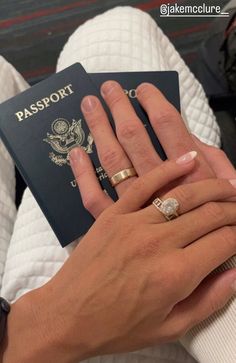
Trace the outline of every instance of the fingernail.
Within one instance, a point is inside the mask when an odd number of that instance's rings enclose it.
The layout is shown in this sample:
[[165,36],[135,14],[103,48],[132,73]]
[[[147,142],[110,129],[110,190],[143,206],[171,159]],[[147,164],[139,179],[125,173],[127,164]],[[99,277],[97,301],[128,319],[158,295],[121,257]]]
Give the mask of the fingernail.
[[80,152],[80,148],[78,147],[76,147],[72,149],[69,154],[70,163],[72,164],[76,164],[79,163],[81,155]]
[[148,88],[150,87],[150,83],[144,83],[146,82],[142,83],[138,86],[136,91],[137,93],[138,96],[143,91]]
[[180,165],[186,164],[192,161],[192,160],[196,158],[197,154],[197,152],[196,151],[192,151],[190,152],[189,152],[183,155],[176,160],[176,163]]
[[94,97],[91,96],[87,96],[83,98],[81,105],[82,111],[87,112],[92,112],[96,107],[98,103],[97,104],[97,99]]
[[236,179],[231,179],[233,180],[229,180],[229,181],[235,189],[236,187]]
[[117,85],[115,81],[106,81],[101,87],[101,92],[102,96],[106,96],[110,94]]

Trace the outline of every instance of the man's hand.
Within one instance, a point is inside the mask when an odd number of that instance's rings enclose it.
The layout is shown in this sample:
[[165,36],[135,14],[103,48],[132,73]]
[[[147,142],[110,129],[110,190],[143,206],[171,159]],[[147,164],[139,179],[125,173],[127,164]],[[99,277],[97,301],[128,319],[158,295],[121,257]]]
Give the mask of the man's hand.
[[226,155],[223,151],[215,147],[211,146],[209,146],[203,143],[196,137],[192,135],[192,137],[194,141],[200,149],[208,163],[211,167],[215,174],[217,178],[228,179],[235,179],[236,177],[236,171],[234,167],[229,160]]
[[[134,166],[138,176],[143,175],[162,163],[154,148],[143,124],[137,116],[128,98],[119,84],[114,81],[106,81],[101,88],[101,92],[112,114],[116,128],[116,135],[114,134],[105,112],[99,100],[93,96],[88,96],[83,99],[82,110],[94,139],[101,164],[110,177],[121,170]],[[159,90],[151,84],[143,83],[137,89],[137,98],[147,113],[154,130],[166,153],[168,159],[176,159],[180,156],[194,150],[198,151],[198,162],[192,173],[178,182],[182,184],[215,177],[232,179],[236,179],[236,172],[223,152],[215,148],[205,146],[198,139],[193,137],[187,129],[180,114],[165,98]],[[92,178],[93,170],[87,159],[77,171],[77,176],[80,180],[79,185],[85,207],[95,218],[111,204],[109,198],[96,187],[96,180]],[[135,176],[119,184],[115,189],[120,197],[135,179]],[[86,160],[87,155],[80,149],[80,158]]]

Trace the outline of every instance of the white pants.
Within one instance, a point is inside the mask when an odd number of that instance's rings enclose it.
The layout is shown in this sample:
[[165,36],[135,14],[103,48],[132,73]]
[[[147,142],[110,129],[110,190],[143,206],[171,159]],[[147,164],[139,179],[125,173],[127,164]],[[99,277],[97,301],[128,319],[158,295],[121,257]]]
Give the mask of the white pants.
[[[76,62],[80,61],[88,72],[125,71],[178,70],[180,79],[180,91],[183,116],[189,129],[205,142],[216,146],[220,145],[220,132],[201,86],[197,81],[167,38],[149,15],[139,10],[128,7],[117,7],[87,22],[76,30],[66,44],[60,55],[57,67],[58,71]],[[59,269],[74,248],[74,244],[62,249],[49,225],[28,188],[25,192],[17,216],[14,204],[14,169],[12,161],[1,142],[0,145],[0,270],[2,281],[1,295],[12,301],[29,291],[46,283]],[[232,363],[236,361],[234,342],[236,318],[234,314],[236,307],[235,301],[231,306],[215,319],[209,319],[199,327],[188,333],[182,342],[190,354],[177,342],[127,354],[93,358],[91,361],[114,362],[126,362],[191,363],[196,362],[192,355],[201,363]],[[4,91],[0,95],[1,102],[26,88],[27,84],[15,70],[4,59],[0,57],[0,89]],[[234,267],[236,260],[232,260],[221,268]],[[227,329],[230,325],[230,335]]]

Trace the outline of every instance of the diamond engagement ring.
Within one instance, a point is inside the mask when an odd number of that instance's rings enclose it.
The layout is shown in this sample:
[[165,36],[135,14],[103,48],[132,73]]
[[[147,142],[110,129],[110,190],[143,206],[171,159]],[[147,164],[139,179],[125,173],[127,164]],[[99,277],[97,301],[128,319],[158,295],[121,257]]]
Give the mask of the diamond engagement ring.
[[178,212],[179,204],[177,200],[173,198],[169,198],[163,201],[160,198],[156,198],[153,202],[152,204],[163,214],[167,221],[169,221],[179,216]]

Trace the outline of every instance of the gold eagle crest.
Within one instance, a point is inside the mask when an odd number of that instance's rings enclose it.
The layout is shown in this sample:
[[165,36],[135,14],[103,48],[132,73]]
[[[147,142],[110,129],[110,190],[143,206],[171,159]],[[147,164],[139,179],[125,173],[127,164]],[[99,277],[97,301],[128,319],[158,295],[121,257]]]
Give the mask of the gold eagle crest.
[[92,135],[89,133],[86,146],[83,145],[85,141],[85,134],[83,130],[81,125],[82,121],[81,119],[76,121],[75,119],[72,120],[72,124],[67,120],[63,118],[59,118],[54,120],[51,126],[52,134],[47,133],[47,138],[43,139],[43,141],[49,144],[55,152],[59,153],[59,156],[53,152],[49,152],[49,157],[56,165],[61,166],[66,165],[70,165],[69,160],[69,151],[76,146],[80,146],[89,154],[93,152],[92,148],[93,140]]

